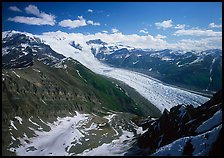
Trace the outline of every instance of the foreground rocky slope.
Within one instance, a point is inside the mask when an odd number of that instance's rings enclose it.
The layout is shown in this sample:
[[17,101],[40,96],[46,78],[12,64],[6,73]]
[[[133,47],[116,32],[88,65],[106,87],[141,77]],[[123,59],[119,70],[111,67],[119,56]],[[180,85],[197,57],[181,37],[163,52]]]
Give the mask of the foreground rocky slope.
[[207,102],[195,108],[190,105],[179,105],[174,107],[169,110],[171,111],[165,110],[160,118],[156,120],[145,121],[140,123],[144,130],[148,130],[144,134],[139,137],[137,145],[126,155],[138,154],[141,155],[166,155],[164,156],[173,155],[175,156],[180,155],[221,155],[222,153],[221,147],[222,137],[222,91],[219,91]]

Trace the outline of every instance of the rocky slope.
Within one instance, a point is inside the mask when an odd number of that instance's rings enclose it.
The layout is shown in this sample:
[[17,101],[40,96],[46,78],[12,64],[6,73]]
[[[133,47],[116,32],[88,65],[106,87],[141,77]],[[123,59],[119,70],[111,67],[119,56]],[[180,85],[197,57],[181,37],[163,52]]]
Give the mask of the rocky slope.
[[219,91],[207,102],[196,108],[190,105],[179,105],[174,107],[169,110],[171,111],[165,110],[160,118],[155,120],[146,120],[140,123],[143,128],[146,132],[138,138],[138,142],[135,147],[131,149],[127,155],[154,155],[158,156],[161,155],[166,156],[171,155],[175,156],[182,155],[203,155],[201,156],[210,155],[221,155],[222,153],[221,146],[222,134],[222,91]]

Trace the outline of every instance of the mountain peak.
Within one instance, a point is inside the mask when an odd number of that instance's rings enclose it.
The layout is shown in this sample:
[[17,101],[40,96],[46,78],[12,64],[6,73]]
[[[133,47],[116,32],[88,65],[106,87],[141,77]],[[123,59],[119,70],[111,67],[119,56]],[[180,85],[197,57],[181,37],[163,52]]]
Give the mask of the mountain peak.
[[101,39],[93,39],[95,40],[90,40],[86,42],[88,45],[93,44],[106,45],[107,45],[107,43],[102,41]]

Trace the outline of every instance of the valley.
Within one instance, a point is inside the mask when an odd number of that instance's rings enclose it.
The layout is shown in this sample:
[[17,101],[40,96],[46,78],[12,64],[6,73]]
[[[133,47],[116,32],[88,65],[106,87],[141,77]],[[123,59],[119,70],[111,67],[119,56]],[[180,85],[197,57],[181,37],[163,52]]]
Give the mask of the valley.
[[2,156],[162,156],[223,156],[222,113],[222,2],[185,3],[149,2],[70,2],[64,1],[55,3],[49,2],[5,2],[1,3],[2,15],[2,152]]
[[[68,57],[72,57],[80,62],[85,66],[90,69],[94,72],[98,74],[104,75],[121,81],[125,83],[136,90],[140,94],[162,111],[166,108],[169,110],[171,107],[176,105],[179,103],[189,104],[191,103],[196,106],[208,100],[209,98],[187,92],[178,88],[170,87],[149,78],[140,73],[134,72],[119,68],[111,67],[97,60],[91,52],[91,47],[87,44],[85,40],[77,41],[81,38],[75,36],[74,34],[70,34],[62,32],[56,32],[52,33],[48,33],[43,35],[36,36],[44,40],[47,45],[50,45],[53,50]],[[69,44],[74,41],[76,41],[82,46],[82,52],[81,52]],[[167,98],[175,98],[174,100],[170,100]]]
[[94,155],[105,155],[112,156],[129,154],[131,147],[135,145],[138,138],[147,131],[138,124],[143,120],[157,120],[161,116],[163,112],[181,104],[190,105],[196,108],[210,99],[208,95],[170,85],[145,74],[120,68],[112,67],[100,62],[91,52],[91,49],[85,41],[79,41],[79,47],[71,45],[71,41],[77,40],[68,34],[60,32],[53,34],[35,35],[13,31],[3,33],[3,39],[4,47],[2,77],[3,117],[2,121],[3,127],[3,155],[36,156],[45,156],[49,155],[53,156]]

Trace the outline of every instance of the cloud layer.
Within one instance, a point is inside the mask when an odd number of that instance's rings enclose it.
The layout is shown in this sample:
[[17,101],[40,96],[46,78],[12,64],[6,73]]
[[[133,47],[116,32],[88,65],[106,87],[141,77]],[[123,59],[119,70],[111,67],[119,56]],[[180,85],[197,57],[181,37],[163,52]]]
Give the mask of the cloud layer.
[[208,30],[194,29],[190,29],[186,30],[184,29],[180,29],[182,30],[177,30],[174,34],[174,35],[179,36],[187,35],[190,36],[218,36],[218,37],[222,36],[222,32],[216,32],[212,30]]
[[178,41],[174,43],[170,43],[164,39],[167,37],[159,34],[155,37],[151,35],[140,35],[134,34],[126,35],[120,32],[110,34],[106,33],[101,33],[101,32],[93,34],[71,33],[67,33],[59,31],[56,32],[50,32],[44,33],[44,35],[55,36],[65,37],[65,39],[73,41],[76,41],[81,44],[85,44],[86,41],[94,39],[100,39],[105,42],[109,44],[114,44],[114,43],[126,45],[131,46],[137,48],[148,49],[152,48],[153,49],[160,50],[164,49],[183,50],[188,51],[192,50],[199,51],[210,49],[222,49],[222,37],[209,37],[198,40],[187,39],[183,39]]

